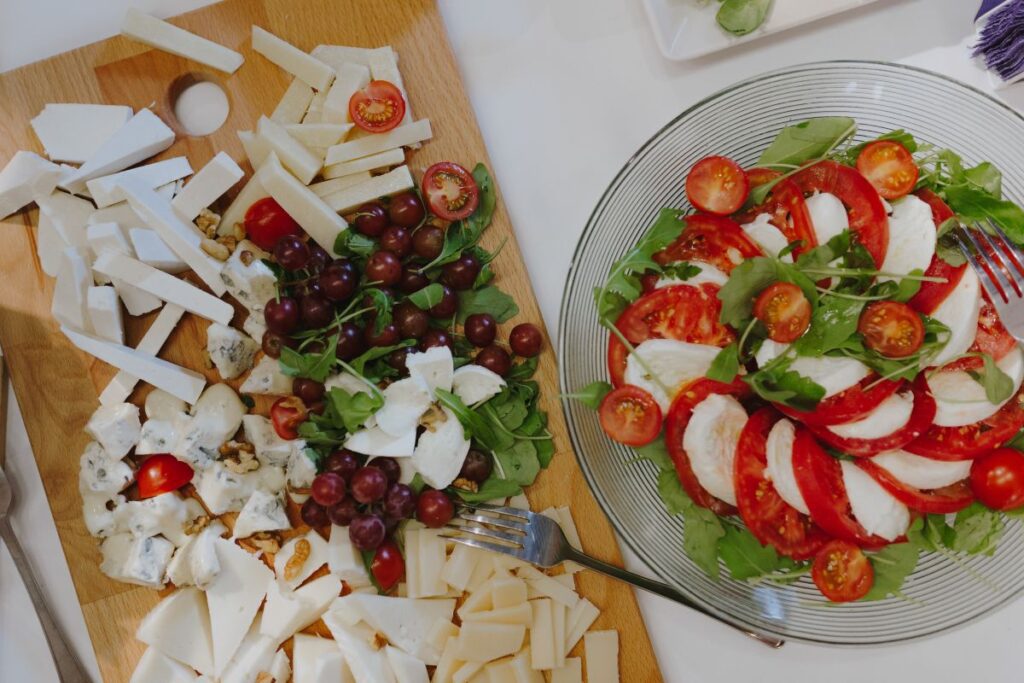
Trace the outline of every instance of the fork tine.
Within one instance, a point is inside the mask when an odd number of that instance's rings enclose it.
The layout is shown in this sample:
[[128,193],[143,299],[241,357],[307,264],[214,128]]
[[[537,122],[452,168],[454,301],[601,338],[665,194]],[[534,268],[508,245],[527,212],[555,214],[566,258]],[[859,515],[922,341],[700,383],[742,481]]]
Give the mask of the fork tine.
[[1003,230],[995,221],[987,218],[986,223],[991,229],[994,234],[1001,240],[1004,251],[1008,251],[1011,259],[1014,263],[1018,272],[1024,273],[1024,252]]
[[448,528],[457,530],[461,532],[499,540],[519,546],[522,546],[527,537],[516,534],[511,534],[481,526],[454,524],[449,523]]
[[499,517],[486,515],[470,514],[463,512],[458,515],[459,519],[517,531],[521,533],[527,533],[527,528],[526,524],[522,524]]
[[[964,253],[974,252],[980,261],[971,256],[967,256],[976,268],[980,279],[983,283],[987,282],[998,290],[998,301],[1010,302],[1010,293],[1013,289],[1000,267],[994,266],[990,259],[973,234],[973,230],[965,229],[962,232],[974,247],[974,251],[969,248]],[[986,287],[991,297],[992,293],[990,288]],[[983,272],[985,276],[981,277]]]
[[485,550],[501,554],[510,555],[519,559],[526,560],[522,551],[510,546],[495,544],[461,536],[450,536],[442,534],[442,537],[457,543],[481,550]]
[[1000,303],[1004,301],[1002,294],[994,285],[987,274],[988,272],[976,259],[971,249],[960,234],[960,230],[954,233],[958,246],[971,265],[984,289],[993,303]]
[[479,510],[518,518],[529,521],[533,513],[517,508],[491,505],[486,503],[464,503],[463,508]]
[[1009,281],[1019,297],[1024,293],[1024,287],[1021,283],[1022,277],[1005,253],[1003,249],[1000,248],[995,239],[990,236],[985,230],[979,227],[975,232],[985,243],[991,251],[985,250],[991,261],[996,264],[1001,272]]

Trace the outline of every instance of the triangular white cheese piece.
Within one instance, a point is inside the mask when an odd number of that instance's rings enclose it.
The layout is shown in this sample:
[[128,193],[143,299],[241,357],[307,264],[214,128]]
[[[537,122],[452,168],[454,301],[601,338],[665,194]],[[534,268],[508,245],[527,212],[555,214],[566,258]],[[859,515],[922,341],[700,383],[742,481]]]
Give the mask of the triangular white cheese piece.
[[136,633],[136,638],[174,660],[186,664],[204,674],[213,674],[211,623],[204,594],[196,588],[183,588],[173,593],[160,602],[141,622]]
[[437,665],[441,654],[429,642],[430,633],[440,619],[451,621],[456,603],[455,599],[413,599],[354,593],[343,599],[357,605],[363,616],[363,621],[386,637],[391,644],[429,665]]
[[273,573],[260,560],[229,540],[217,538],[215,545],[221,571],[206,589],[210,621],[213,637],[213,656],[215,673],[220,676],[234,656],[250,627],[273,579]]

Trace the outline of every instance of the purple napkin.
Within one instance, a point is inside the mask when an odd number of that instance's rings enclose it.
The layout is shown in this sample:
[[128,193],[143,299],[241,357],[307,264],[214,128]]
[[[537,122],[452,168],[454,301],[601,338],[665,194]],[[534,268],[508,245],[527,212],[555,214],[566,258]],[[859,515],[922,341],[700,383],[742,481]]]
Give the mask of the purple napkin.
[[974,47],[973,56],[982,58],[989,69],[993,71],[1007,83],[1024,77],[1024,0],[984,0],[976,20],[978,27],[978,39]]

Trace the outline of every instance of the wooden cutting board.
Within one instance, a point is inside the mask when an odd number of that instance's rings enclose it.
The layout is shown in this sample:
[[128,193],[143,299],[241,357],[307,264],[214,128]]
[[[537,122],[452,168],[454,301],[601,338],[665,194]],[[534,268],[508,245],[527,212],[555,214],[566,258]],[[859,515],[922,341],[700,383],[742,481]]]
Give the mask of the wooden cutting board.
[[[163,157],[186,154],[196,170],[221,149],[240,162],[245,158],[235,131],[252,129],[261,114],[270,114],[291,78],[250,48],[251,24],[258,24],[307,51],[319,44],[396,47],[414,115],[431,120],[436,137],[411,156],[414,170],[421,171],[436,161],[454,159],[470,167],[477,161],[489,162],[434,0],[231,0],[175,18],[176,24],[245,54],[245,64],[231,77],[119,36],[0,75],[0,167],[19,149],[43,151],[28,123],[48,102],[110,103],[153,108],[180,136]],[[76,350],[61,334],[50,314],[53,281],[42,272],[35,250],[36,209],[9,217],[0,228],[4,246],[0,251],[0,344],[7,355],[12,381],[105,681],[127,681],[144,647],[133,638],[138,621],[158,600],[157,592],[114,582],[100,573],[97,543],[84,528],[77,489],[79,455],[88,440],[82,429],[114,369]],[[572,454],[559,404],[555,360],[549,343],[537,373],[558,454],[528,493],[534,509],[570,504],[589,554],[617,564],[622,559],[610,526],[592,496]],[[595,628],[617,628],[621,639],[620,667],[623,681],[660,682],[661,678],[633,593],[629,587],[585,571],[580,578],[581,591],[603,610]],[[190,73],[216,81],[227,91],[231,106],[230,118],[218,131],[204,138],[188,137],[174,119],[170,95]],[[515,322],[542,320],[505,206],[499,197],[498,212],[483,241],[490,248],[508,240],[496,263],[499,284],[516,298],[522,314],[503,329],[504,334]],[[161,356],[199,371],[203,371],[204,323],[186,314]],[[129,325],[129,343],[135,345],[153,315]]]

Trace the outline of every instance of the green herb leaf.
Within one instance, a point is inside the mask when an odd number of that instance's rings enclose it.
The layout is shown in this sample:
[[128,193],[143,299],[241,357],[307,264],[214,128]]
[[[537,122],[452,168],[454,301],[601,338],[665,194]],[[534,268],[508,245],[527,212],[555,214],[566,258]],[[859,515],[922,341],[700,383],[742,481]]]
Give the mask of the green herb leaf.
[[946,203],[966,222],[972,222],[990,220],[997,224],[1013,241],[1019,244],[1024,243],[1024,210],[1011,201],[999,199],[982,190],[966,186],[948,186],[944,192]]
[[788,369],[790,362],[783,362],[776,365],[771,364],[743,378],[756,394],[768,401],[779,403],[802,411],[813,410],[824,396],[825,392],[824,388],[812,380]]
[[813,313],[811,323],[806,333],[793,344],[794,351],[801,356],[820,356],[839,347],[856,333],[860,315],[866,302],[834,296],[825,296]]
[[954,536],[952,542],[949,546],[952,550],[969,554],[978,554],[993,555],[1004,530],[1004,523],[1000,514],[976,502],[957,513],[953,525]]
[[339,387],[332,387],[327,394],[328,402],[333,415],[349,433],[356,432],[364,425],[368,418],[384,405],[384,400],[380,392],[359,392],[351,394]]
[[376,251],[377,247],[377,243],[372,239],[360,233],[353,229],[348,229],[339,233],[335,241],[334,249],[335,253],[344,256],[351,256],[361,259],[366,259]]
[[507,379],[511,381],[523,381],[532,377],[536,371],[538,363],[538,358],[537,356],[524,360],[514,365],[509,372]]
[[409,295],[406,299],[422,310],[426,310],[438,304],[442,300],[444,293],[444,286],[439,283],[433,283]]
[[999,169],[989,162],[984,162],[974,167],[964,170],[964,177],[967,183],[975,187],[985,193],[997,199],[1001,199],[1002,195],[1002,174]]
[[673,462],[668,452],[666,443],[663,437],[659,438],[644,446],[638,447],[634,449],[639,459],[647,460],[655,464],[661,469],[675,471]]
[[918,561],[920,550],[916,544],[910,543],[899,543],[890,545],[876,553],[869,554],[874,573],[874,582],[871,589],[861,600],[868,601],[881,600],[893,595],[898,595],[906,578],[915,568]]
[[958,267],[962,265],[966,262],[966,258],[960,249],[957,241],[954,237],[952,231],[959,226],[959,221],[955,217],[945,220],[938,228],[937,233],[936,254],[944,261],[951,266]]
[[687,262],[670,263],[662,267],[662,277],[677,279],[681,281],[686,281],[700,274],[702,271],[700,267]]
[[507,445],[507,440],[503,440],[496,434],[494,429],[485,417],[467,407],[457,395],[441,389],[436,389],[435,394],[440,404],[452,411],[462,425],[468,437],[475,439],[482,445],[492,451],[503,444]]
[[522,488],[518,483],[492,475],[479,488],[477,492],[456,488],[449,489],[465,502],[470,503],[476,503],[500,500],[517,495],[522,492]]
[[567,398],[572,398],[579,401],[593,410],[597,410],[604,398],[612,389],[612,385],[607,382],[599,380],[591,383],[575,393],[566,395]]
[[757,257],[744,261],[733,269],[727,282],[719,291],[717,295],[722,304],[719,320],[738,329],[744,329],[752,314],[754,300],[758,294],[771,284],[778,281],[789,282],[799,286],[813,306],[817,305],[818,299],[814,281],[802,273],[793,266],[769,257]]
[[1000,369],[991,355],[986,353],[981,353],[983,368],[979,371],[970,373],[973,378],[984,387],[987,400],[991,403],[998,404],[1007,400],[1014,393],[1015,387],[1013,380],[1004,372]]
[[707,373],[707,378],[720,382],[727,383],[731,383],[735,378],[738,373],[740,364],[738,353],[738,344],[733,342],[720,350],[713,360]]
[[718,552],[734,579],[745,580],[764,577],[778,571],[792,569],[798,566],[791,559],[779,555],[773,547],[762,545],[748,529],[729,526],[724,529],[724,535],[718,543]]
[[856,132],[856,123],[854,119],[846,117],[823,117],[812,119],[783,129],[768,148],[762,154],[758,161],[758,166],[795,166],[822,157]]
[[282,373],[289,376],[309,378],[318,382],[322,382],[330,375],[336,360],[336,350],[338,338],[335,334],[327,339],[327,345],[321,352],[311,353],[301,353],[286,346],[282,347],[279,362]]
[[380,333],[381,330],[392,322],[392,317],[393,299],[388,293],[381,289],[375,288],[369,288],[362,291],[365,298],[368,298],[370,303],[374,310],[373,316],[375,333]]
[[773,0],[725,0],[716,16],[717,23],[725,30],[737,36],[747,35],[762,25]]
[[372,347],[349,362],[349,365],[358,373],[372,380],[375,373],[368,372],[367,367],[373,362],[386,357],[392,352],[399,349],[413,346],[416,344],[415,340],[404,340],[398,344],[381,347]]
[[505,322],[519,313],[519,309],[513,298],[493,285],[488,285],[476,290],[468,290],[459,292],[459,304],[457,318],[459,324],[463,324],[468,316],[477,313],[489,313],[500,323]]
[[505,477],[523,486],[532,485],[540,471],[541,467],[534,442],[527,440],[517,440],[510,447],[494,450],[494,456],[499,462]]

